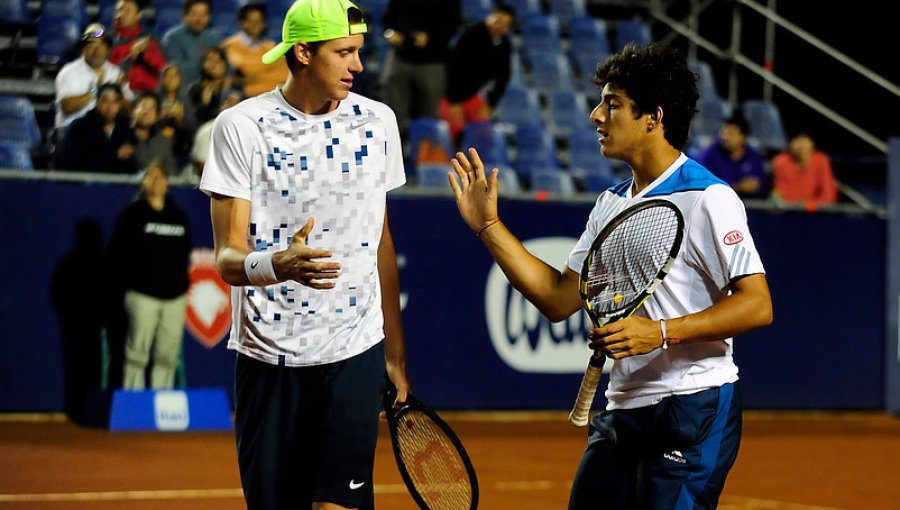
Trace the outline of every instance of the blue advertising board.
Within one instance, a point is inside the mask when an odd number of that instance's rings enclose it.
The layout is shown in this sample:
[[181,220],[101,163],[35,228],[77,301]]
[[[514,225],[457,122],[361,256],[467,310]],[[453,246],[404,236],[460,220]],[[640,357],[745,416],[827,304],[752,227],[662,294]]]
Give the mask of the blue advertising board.
[[[552,324],[512,289],[484,247],[460,219],[452,198],[399,193],[389,195],[388,212],[398,255],[409,372],[418,397],[436,407],[450,409],[569,409],[590,353],[585,338],[587,322],[582,313]],[[735,351],[748,409],[882,409],[885,404],[885,220],[874,216],[754,210],[748,211],[750,227],[766,267],[775,307],[775,322],[771,327],[736,338]],[[98,338],[109,297],[104,295],[105,283],[114,276],[104,272],[103,252],[117,212],[135,197],[136,186],[24,180],[0,180],[0,233],[9,243],[0,255],[0,267],[8,293],[0,312],[3,328],[0,332],[0,411],[61,411],[77,404],[80,393],[100,386],[104,375]],[[195,189],[173,187],[172,194],[191,219],[195,247],[184,352],[187,388],[222,388],[231,396],[235,354],[227,349],[229,288],[216,279],[212,261],[208,198]],[[537,255],[554,267],[563,268],[569,251],[582,230],[592,203],[503,199],[499,207],[505,224]]]

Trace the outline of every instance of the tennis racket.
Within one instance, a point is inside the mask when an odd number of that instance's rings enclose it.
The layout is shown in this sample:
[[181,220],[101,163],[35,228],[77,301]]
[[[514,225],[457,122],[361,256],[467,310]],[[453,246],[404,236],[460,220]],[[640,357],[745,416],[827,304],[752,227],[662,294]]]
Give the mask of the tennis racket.
[[[600,327],[631,315],[648,299],[668,273],[678,254],[683,237],[684,221],[681,212],[670,201],[656,199],[643,201],[626,209],[613,218],[596,237],[585,257],[579,280],[579,291],[583,304],[595,327]],[[586,427],[606,356],[595,353],[591,358],[580,386],[578,395],[568,419],[570,423],[578,427]]]
[[396,389],[389,380],[383,399],[395,459],[401,475],[412,497],[422,510],[473,510],[477,508],[479,492],[475,470],[460,440],[447,423],[435,412],[409,394],[406,403],[397,409],[391,409],[396,396]]

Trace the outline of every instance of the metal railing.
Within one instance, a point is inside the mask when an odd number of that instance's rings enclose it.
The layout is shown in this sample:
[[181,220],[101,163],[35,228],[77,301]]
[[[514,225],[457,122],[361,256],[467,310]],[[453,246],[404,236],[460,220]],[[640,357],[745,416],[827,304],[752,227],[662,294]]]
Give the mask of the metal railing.
[[[732,19],[730,47],[720,47],[700,34],[699,15],[718,0],[690,0],[690,12],[683,20],[675,19],[667,14],[667,9],[675,0],[648,0],[644,7],[649,15],[669,27],[672,32],[659,40],[667,44],[680,35],[688,40],[688,56],[696,59],[696,48],[701,47],[717,58],[731,63],[729,77],[728,100],[734,104],[737,99],[738,86],[737,67],[742,66],[765,81],[764,98],[770,99],[773,86],[793,97],[884,154],[889,150],[887,142],[778,76],[768,68],[774,57],[774,28],[778,26],[833,58],[842,64],[896,96],[900,98],[900,87],[777,14],[775,7],[777,0],[767,0],[768,7],[751,0],[731,0],[734,5]],[[765,63],[761,66],[742,53],[740,44],[743,12],[746,8],[766,18],[765,51]]]

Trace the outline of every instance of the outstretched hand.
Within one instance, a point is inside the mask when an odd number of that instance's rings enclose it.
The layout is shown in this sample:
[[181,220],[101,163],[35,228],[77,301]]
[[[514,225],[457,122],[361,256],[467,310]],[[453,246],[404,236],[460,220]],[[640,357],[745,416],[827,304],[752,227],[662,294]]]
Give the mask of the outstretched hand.
[[449,183],[455,197],[459,212],[466,223],[476,233],[498,220],[497,206],[499,169],[494,167],[489,177],[486,175],[484,165],[475,149],[470,147],[468,151],[471,161],[463,152],[458,152],[451,162],[456,174],[448,173]]
[[278,277],[283,280],[291,279],[303,285],[316,289],[332,289],[336,284],[332,281],[322,281],[325,280],[333,280],[339,276],[341,267],[340,262],[317,262],[313,260],[332,257],[331,251],[314,249],[307,246],[307,239],[314,225],[314,218],[310,217],[302,228],[293,235],[290,246],[286,250],[276,253],[273,257],[273,263]]

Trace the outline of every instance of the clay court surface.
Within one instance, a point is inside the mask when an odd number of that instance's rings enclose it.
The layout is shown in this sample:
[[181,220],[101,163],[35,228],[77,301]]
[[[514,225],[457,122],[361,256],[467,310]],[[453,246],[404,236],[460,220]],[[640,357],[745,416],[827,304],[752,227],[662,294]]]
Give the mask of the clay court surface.
[[[119,433],[78,427],[57,416],[0,415],[0,509],[133,510],[226,510],[243,508],[232,433]],[[720,504],[720,509],[811,510],[900,510],[900,418],[878,413],[746,413],[744,442]],[[481,487],[481,510],[564,510],[569,486],[585,442],[584,432],[567,425],[564,413],[444,413],[444,417],[457,431],[475,463]],[[392,460],[386,430],[383,426],[376,462],[376,505],[379,510],[415,509]]]

